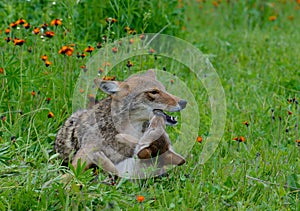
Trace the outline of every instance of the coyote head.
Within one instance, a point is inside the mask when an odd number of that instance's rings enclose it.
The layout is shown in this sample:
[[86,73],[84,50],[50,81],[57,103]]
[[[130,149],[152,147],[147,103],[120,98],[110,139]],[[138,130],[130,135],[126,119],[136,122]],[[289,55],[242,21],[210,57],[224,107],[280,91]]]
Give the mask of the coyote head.
[[[146,73],[132,76],[123,82],[117,81],[100,81],[99,85],[100,89],[111,96],[112,100],[112,116],[119,132],[127,132],[130,130],[136,131],[131,135],[140,136],[142,131],[143,123],[153,116],[153,110],[160,110],[172,112],[180,111],[186,107],[187,101],[184,100],[167,92],[163,84],[156,79],[155,72],[149,69]],[[131,128],[127,125],[129,124]]]

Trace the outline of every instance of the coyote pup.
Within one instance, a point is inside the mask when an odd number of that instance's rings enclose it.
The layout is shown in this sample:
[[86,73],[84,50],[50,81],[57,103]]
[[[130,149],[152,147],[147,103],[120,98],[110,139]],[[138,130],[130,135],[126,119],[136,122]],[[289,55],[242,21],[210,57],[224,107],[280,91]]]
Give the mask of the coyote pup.
[[115,174],[117,174],[116,164],[134,155],[134,148],[128,147],[127,144],[116,141],[116,134],[126,134],[135,137],[138,141],[143,135],[145,125],[153,116],[153,109],[172,112],[180,111],[186,107],[187,101],[181,99],[166,92],[165,87],[156,79],[154,70],[148,70],[146,73],[132,76],[123,82],[115,81],[105,81],[103,80],[99,82],[99,88],[110,96],[103,99],[90,109],[80,110],[72,114],[66,121],[58,133],[55,142],[55,149],[66,164],[69,160],[75,168],[80,158],[82,163],[86,161],[86,169],[90,168],[93,164],[101,167],[105,170]]
[[151,176],[157,176],[165,173],[165,167],[169,165],[181,165],[185,163],[185,159],[174,151],[171,145],[171,142],[167,133],[165,130],[165,124],[172,125],[177,124],[177,121],[160,110],[153,110],[154,115],[150,121],[148,127],[143,135],[140,140],[126,134],[119,134],[115,137],[118,142],[127,144],[130,148],[134,148],[134,155],[127,159],[116,164],[116,168],[118,172],[118,176],[124,177],[137,178],[145,178]]

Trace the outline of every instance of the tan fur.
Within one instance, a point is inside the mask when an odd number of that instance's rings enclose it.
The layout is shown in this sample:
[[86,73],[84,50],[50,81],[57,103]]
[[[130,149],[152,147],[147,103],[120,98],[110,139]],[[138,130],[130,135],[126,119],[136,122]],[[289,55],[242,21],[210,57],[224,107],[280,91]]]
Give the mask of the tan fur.
[[100,166],[105,170],[114,173],[118,172],[115,165],[120,162],[134,155],[134,148],[127,146],[129,144],[116,141],[117,134],[126,134],[138,140],[143,136],[143,126],[153,115],[153,109],[159,109],[172,112],[185,108],[187,102],[177,97],[166,92],[165,87],[156,79],[154,71],[150,70],[144,74],[136,75],[129,78],[123,82],[113,81],[100,81],[96,80],[102,90],[110,95],[110,96],[100,101],[90,109],[82,110],[76,112],[70,116],[59,131],[55,143],[55,149],[66,163],[70,161],[76,168],[77,161],[86,162],[86,168],[90,168],[94,164]]

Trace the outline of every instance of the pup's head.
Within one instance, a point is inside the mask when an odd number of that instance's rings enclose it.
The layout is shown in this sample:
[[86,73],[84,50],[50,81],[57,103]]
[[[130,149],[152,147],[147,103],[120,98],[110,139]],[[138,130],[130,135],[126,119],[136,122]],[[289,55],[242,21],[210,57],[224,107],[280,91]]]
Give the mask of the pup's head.
[[[161,165],[181,165],[185,163],[185,159],[174,151],[171,145],[171,142],[168,135],[165,130],[165,124],[174,125],[178,122],[177,121],[160,110],[153,110],[154,115],[149,122],[149,126],[145,134],[150,137],[159,137],[154,140],[150,140],[151,142],[141,146],[137,152],[137,156],[141,159],[150,159],[159,156],[158,158]],[[158,134],[153,135],[157,132]]]

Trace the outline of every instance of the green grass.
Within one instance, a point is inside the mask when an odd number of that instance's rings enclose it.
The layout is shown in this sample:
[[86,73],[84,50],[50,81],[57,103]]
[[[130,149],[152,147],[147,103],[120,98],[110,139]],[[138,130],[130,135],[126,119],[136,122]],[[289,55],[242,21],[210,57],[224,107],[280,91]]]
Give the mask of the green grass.
[[[300,109],[295,102],[290,103],[286,100],[296,98],[299,102],[300,86],[299,56],[300,52],[299,10],[300,6],[296,1],[262,1],[258,0],[240,1],[203,1],[183,2],[158,0],[152,1],[104,1],[100,4],[95,0],[57,2],[54,6],[51,1],[13,1],[9,3],[0,2],[0,68],[4,68],[4,73],[0,75],[1,92],[0,97],[0,115],[2,119],[0,123],[0,210],[176,210],[299,210],[300,173],[299,150],[295,141],[300,139],[298,123],[300,116]],[[197,87],[192,91],[199,106],[200,122],[199,135],[204,138],[203,143],[195,143],[185,165],[171,170],[167,177],[155,178],[134,182],[120,178],[113,187],[99,182],[108,176],[101,170],[95,182],[92,171],[71,170],[62,166],[53,149],[56,134],[62,124],[72,112],[72,95],[80,90],[74,89],[74,83],[83,70],[79,67],[84,65],[95,52],[82,59],[75,58],[77,52],[82,53],[88,45],[96,47],[105,35],[114,40],[127,35],[123,28],[128,25],[139,33],[151,33],[159,31],[168,24],[164,33],[182,38],[190,42],[209,57],[220,78],[226,94],[227,117],[224,135],[216,151],[208,162],[200,166],[200,155],[208,134],[211,118],[211,112],[207,94],[200,83],[195,83],[194,76],[187,70],[170,59],[148,57],[134,58],[131,73],[154,66],[160,69],[164,67],[172,74],[178,67],[183,70],[176,75],[190,87]],[[56,18],[62,19],[64,25],[50,28],[55,34],[53,38],[40,39],[40,35],[31,34],[33,28]],[[10,24],[22,17],[31,24],[31,29],[13,29],[7,36],[4,31]],[[120,80],[127,77],[126,60],[112,72]],[[74,54],[70,57],[58,54],[61,46],[74,44]],[[8,36],[27,40],[23,46],[16,46],[3,40]],[[60,178],[64,172],[71,172],[74,176],[69,185],[64,185]],[[119,21],[109,27],[104,20],[108,17],[114,17]],[[47,68],[41,58],[45,53],[52,64]],[[241,136],[246,138],[245,143],[238,143],[232,139]],[[135,199],[138,194],[146,198],[141,204]],[[196,137],[186,137],[192,142],[196,142]],[[53,112],[55,118],[48,118],[49,112]],[[250,127],[244,126],[243,121],[248,121]],[[176,128],[171,136],[176,139]],[[276,16],[276,20],[270,21],[270,16]]]

